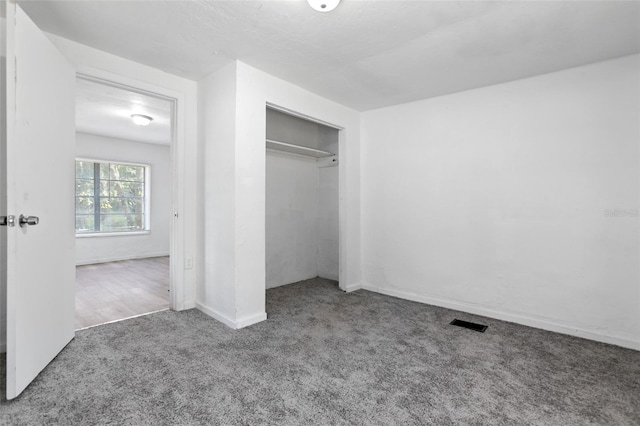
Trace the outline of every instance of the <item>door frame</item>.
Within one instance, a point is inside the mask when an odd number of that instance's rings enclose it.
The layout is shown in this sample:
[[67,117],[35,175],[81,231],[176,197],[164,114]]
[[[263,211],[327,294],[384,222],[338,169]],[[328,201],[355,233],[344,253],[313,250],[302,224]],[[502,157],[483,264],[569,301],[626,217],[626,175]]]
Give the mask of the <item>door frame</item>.
[[170,309],[176,311],[185,309],[185,293],[184,258],[185,247],[184,234],[184,197],[183,186],[185,171],[183,160],[185,143],[183,134],[177,129],[185,129],[184,94],[127,77],[88,67],[78,67],[76,71],[76,78],[90,81],[130,91],[164,100],[171,103],[171,133],[170,156],[171,206],[171,212],[165,212],[172,215],[173,219],[170,223],[170,276],[169,281]]

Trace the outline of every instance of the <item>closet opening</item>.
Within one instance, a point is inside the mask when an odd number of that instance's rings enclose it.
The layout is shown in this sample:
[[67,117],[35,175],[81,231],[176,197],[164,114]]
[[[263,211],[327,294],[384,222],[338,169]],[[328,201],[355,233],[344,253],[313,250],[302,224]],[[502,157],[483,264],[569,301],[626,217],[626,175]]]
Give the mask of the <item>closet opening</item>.
[[340,129],[327,123],[267,104],[266,111],[266,222],[266,289],[272,288],[314,279],[338,287],[340,266],[339,227],[339,137]]

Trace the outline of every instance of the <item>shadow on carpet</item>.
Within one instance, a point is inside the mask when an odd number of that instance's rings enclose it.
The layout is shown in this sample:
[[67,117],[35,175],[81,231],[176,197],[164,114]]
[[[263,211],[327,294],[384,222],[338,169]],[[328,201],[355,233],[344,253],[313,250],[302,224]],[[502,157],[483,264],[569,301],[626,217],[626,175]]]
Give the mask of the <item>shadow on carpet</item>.
[[[163,312],[77,332],[77,336],[17,399],[0,403],[0,424],[61,424],[70,425],[117,424],[141,425],[172,424],[403,425],[470,425],[640,425],[640,352],[394,298],[366,291],[343,294],[332,281],[314,279],[266,291],[268,320],[235,332],[197,310]],[[490,327],[484,334],[449,325],[454,318],[483,323]],[[4,356],[0,359],[4,375]]]

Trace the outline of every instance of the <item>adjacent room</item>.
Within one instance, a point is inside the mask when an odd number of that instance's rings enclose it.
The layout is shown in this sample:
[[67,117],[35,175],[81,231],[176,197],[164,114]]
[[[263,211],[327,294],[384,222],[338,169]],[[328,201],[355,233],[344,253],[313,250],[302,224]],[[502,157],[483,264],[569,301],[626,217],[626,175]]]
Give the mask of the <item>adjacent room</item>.
[[640,413],[640,1],[357,1],[353,0],[127,1],[20,0],[2,3],[2,122],[0,163],[0,293],[0,424],[555,425],[639,425]]
[[172,105],[169,101],[87,78],[78,78],[76,84],[76,227],[76,328],[83,328],[158,311],[169,308],[169,274],[171,195],[166,189],[170,187],[170,147],[172,139]]

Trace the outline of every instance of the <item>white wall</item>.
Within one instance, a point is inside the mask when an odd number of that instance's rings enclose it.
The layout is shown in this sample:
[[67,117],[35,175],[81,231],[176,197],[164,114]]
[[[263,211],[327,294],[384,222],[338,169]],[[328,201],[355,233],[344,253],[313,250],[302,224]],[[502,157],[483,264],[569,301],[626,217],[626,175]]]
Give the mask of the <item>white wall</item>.
[[236,318],[236,220],[235,216],[236,160],[235,144],[236,124],[236,64],[233,63],[205,79],[199,82],[199,118],[200,134],[206,144],[205,155],[205,183],[204,190],[205,212],[204,230],[205,240],[205,282],[198,287],[197,298],[198,308],[220,320],[235,323]]
[[[48,35],[54,44],[76,68],[78,72],[177,99],[175,131],[176,138],[175,149],[172,153],[173,163],[173,186],[178,195],[172,202],[174,211],[178,213],[178,218],[173,221],[172,237],[174,241],[175,256],[171,260],[173,275],[172,302],[175,309],[186,309],[195,307],[196,293],[196,282],[203,282],[203,254],[204,238],[201,227],[203,220],[203,161],[197,135],[197,86],[196,82],[172,75],[155,68],[150,67],[53,35]],[[187,267],[185,259],[190,259],[194,262],[192,269]]]
[[[263,320],[265,316],[265,132],[266,118],[265,105],[269,102],[345,128],[340,134],[340,191],[343,202],[340,206],[341,236],[341,259],[340,284],[345,289],[352,290],[360,286],[360,125],[358,113],[237,61],[232,67],[228,67],[210,76],[201,82],[199,95],[202,99],[199,119],[204,123],[201,135],[206,154],[207,185],[212,168],[220,167],[214,161],[216,152],[223,154],[222,161],[232,168],[225,186],[233,195],[227,198],[230,204],[221,204],[225,192],[217,193],[212,185],[207,187],[203,196],[208,200],[216,200],[225,213],[215,213],[224,219],[215,222],[209,201],[206,210],[207,226],[211,228],[231,227],[235,237],[224,243],[215,240],[213,231],[205,232],[207,269],[215,258],[233,256],[228,267],[233,270],[228,276],[215,278],[215,271],[207,271],[204,287],[199,294],[199,308],[233,327],[241,327]],[[210,294],[223,291],[227,294],[234,293],[234,303],[223,313],[212,306],[217,301]],[[224,114],[225,110],[235,110],[234,129],[223,134],[217,133],[216,128],[226,128],[230,113]],[[225,105],[219,107],[215,100],[221,96]],[[234,95],[224,82],[234,87]]]
[[640,57],[636,55],[508,83],[363,113],[362,192],[363,280],[366,288],[393,295],[640,349],[639,204],[639,177]]
[[171,187],[170,168],[170,147],[166,145],[152,144],[80,133],[76,133],[76,157],[87,159],[128,162],[148,165],[150,169],[150,231],[143,235],[91,236],[82,236],[76,237],[76,264],[80,265],[118,260],[132,259],[159,256],[168,256],[170,249],[170,222],[172,217],[171,202],[171,193],[166,189]]
[[266,157],[266,235],[266,289],[288,284],[318,276],[318,236],[319,174],[316,159],[268,150]]

